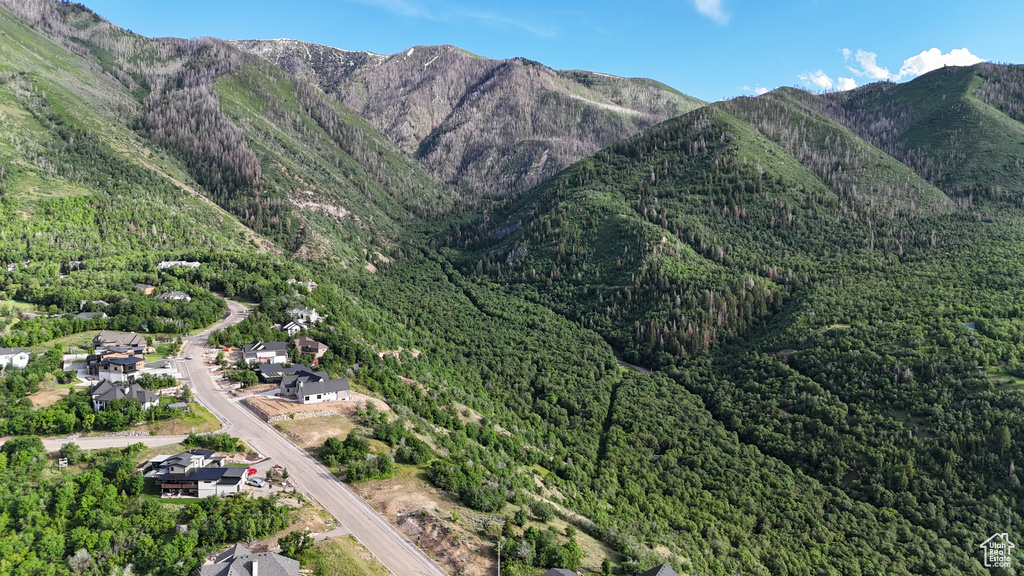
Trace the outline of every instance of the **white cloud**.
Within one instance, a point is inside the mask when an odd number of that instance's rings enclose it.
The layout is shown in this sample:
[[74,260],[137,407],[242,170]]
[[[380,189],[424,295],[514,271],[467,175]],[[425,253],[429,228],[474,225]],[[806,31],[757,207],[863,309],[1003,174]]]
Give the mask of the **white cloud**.
[[729,20],[729,15],[725,14],[723,10],[723,0],[693,0],[696,10],[701,14],[710,18],[720,24],[726,24]]
[[904,61],[897,78],[915,77],[945,66],[969,66],[983,61],[984,60],[974,55],[966,48],[952,50],[945,55],[937,48],[932,48],[909,58]]
[[839,91],[844,91],[851,90],[857,87],[857,83],[853,78],[849,78],[839,77],[835,87]]
[[762,95],[768,92],[768,89],[764,87],[758,86],[754,89],[754,92],[758,95]]
[[[876,61],[877,57],[876,53],[858,49],[852,56],[860,64],[861,69],[850,67],[849,68],[855,75],[862,76],[866,76],[873,80],[888,80],[897,78],[892,75],[886,67],[879,66]],[[844,51],[844,56],[848,58],[847,53],[849,51]]]
[[802,81],[811,83],[822,90],[831,90],[834,85],[833,80],[820,69],[814,72],[801,74],[799,77]]
[[842,55],[843,53],[844,61],[848,61],[852,53],[852,51],[851,50],[847,48],[843,48],[841,51]]

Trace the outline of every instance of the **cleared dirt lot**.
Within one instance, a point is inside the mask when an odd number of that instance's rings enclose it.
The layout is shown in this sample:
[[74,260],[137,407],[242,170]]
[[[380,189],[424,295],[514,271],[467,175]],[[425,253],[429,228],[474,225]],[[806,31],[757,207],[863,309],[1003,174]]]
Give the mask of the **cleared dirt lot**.
[[354,416],[357,406],[368,401],[373,401],[379,411],[390,411],[390,407],[382,401],[362,394],[351,392],[352,400],[303,404],[273,396],[251,396],[245,400],[247,402],[263,411],[271,417],[290,414],[294,413],[332,411],[339,415]]

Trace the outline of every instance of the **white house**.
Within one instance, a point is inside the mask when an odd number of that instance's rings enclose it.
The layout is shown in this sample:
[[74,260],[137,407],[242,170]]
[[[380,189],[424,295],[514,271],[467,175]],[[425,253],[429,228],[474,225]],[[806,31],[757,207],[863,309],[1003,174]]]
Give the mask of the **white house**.
[[21,369],[25,368],[31,357],[31,351],[26,349],[16,347],[12,348],[0,348],[0,367],[13,366],[14,368]]
[[289,337],[293,337],[300,332],[308,328],[304,323],[294,320],[282,326],[282,330],[287,333]]
[[295,320],[307,324],[319,322],[320,317],[315,308],[312,308],[304,306],[297,306],[286,309],[286,313]]
[[224,467],[224,457],[214,457],[215,451],[195,449],[171,457],[161,456],[149,463],[158,465],[158,476],[162,496],[187,496],[203,498],[209,496],[230,494],[239,492],[248,476],[248,467]]
[[185,301],[190,302],[192,298],[186,292],[180,291],[175,290],[159,294],[155,296],[155,298],[165,300]]
[[157,264],[158,269],[163,270],[179,267],[186,267],[190,268],[195,269],[199,267],[201,263],[192,261],[162,261]]
[[262,364],[276,364],[288,362],[287,347],[287,343],[283,342],[263,342],[259,340],[254,341],[242,347],[242,356],[247,364],[259,363]]
[[300,403],[305,404],[330,401],[350,400],[350,387],[348,378],[330,379],[326,372],[313,372],[306,370],[301,370],[292,374],[284,375],[281,381],[280,390],[283,395],[294,395]]

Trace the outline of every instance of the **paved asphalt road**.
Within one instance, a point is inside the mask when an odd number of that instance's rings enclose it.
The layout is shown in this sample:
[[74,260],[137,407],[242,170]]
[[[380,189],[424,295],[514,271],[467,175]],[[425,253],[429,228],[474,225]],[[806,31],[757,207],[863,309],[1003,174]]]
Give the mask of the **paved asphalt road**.
[[427,575],[432,576],[447,576],[443,570],[322,465],[240,404],[232,401],[216,388],[210,369],[203,361],[203,353],[207,348],[207,336],[212,330],[239,323],[248,313],[244,306],[228,299],[229,317],[195,336],[185,339],[182,354],[193,354],[193,360],[182,362],[183,375],[191,381],[194,396],[224,423],[224,431],[238,437],[262,455],[271,458],[289,470],[289,478],[300,491],[316,500],[340,522],[397,576]]

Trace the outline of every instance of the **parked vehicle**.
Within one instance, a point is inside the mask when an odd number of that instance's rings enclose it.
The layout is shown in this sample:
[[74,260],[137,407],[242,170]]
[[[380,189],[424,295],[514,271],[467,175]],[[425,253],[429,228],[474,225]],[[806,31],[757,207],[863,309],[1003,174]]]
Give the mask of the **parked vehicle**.
[[262,488],[264,486],[265,482],[262,480],[258,478],[250,478],[247,482],[248,485],[253,486],[258,488]]
[[247,476],[252,476],[256,474],[257,473],[257,469],[253,467],[251,467],[247,469]]

